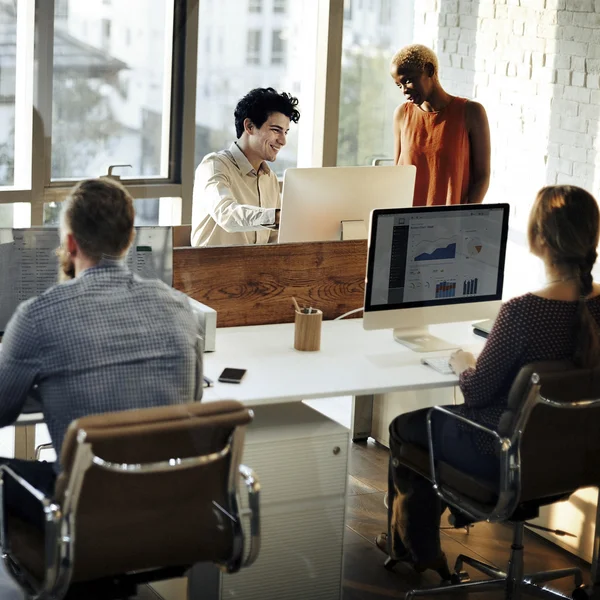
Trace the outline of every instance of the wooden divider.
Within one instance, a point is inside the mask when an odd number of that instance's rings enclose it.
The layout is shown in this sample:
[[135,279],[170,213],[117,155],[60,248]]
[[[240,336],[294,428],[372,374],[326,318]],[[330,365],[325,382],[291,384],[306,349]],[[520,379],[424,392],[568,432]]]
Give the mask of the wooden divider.
[[294,318],[293,295],[301,305],[322,309],[324,319],[332,319],[349,311],[363,306],[367,247],[366,239],[334,242],[317,242],[245,246],[186,248],[175,248],[173,254],[173,286],[191,297],[217,310],[217,324],[222,327],[292,322]]

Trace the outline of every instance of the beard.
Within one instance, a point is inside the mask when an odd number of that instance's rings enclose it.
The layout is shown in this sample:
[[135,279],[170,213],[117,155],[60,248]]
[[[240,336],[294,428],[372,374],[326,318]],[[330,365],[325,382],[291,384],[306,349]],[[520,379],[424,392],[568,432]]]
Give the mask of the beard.
[[67,281],[75,278],[75,269],[73,261],[71,256],[69,252],[67,252],[65,248],[61,246],[62,247],[57,248],[55,252],[59,262],[59,276],[58,278],[59,282]]

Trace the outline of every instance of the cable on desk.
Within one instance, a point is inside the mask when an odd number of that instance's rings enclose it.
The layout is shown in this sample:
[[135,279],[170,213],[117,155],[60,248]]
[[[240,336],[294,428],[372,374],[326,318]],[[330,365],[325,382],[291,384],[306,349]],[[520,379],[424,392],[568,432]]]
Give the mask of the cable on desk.
[[354,309],[339,316],[334,319],[335,320],[340,320],[346,317],[364,310],[364,307],[359,307],[361,308]]

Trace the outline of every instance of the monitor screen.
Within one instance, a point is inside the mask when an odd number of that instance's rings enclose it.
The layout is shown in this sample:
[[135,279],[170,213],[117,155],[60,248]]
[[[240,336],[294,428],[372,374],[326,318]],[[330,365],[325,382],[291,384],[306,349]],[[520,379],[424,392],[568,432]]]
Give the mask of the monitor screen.
[[365,312],[500,300],[502,295],[504,264],[508,226],[508,204],[488,204],[381,210],[372,211],[365,300]]

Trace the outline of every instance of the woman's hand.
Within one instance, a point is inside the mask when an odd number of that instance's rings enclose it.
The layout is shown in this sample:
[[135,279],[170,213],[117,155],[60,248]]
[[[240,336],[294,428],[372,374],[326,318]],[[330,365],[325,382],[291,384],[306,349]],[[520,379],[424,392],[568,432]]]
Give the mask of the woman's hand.
[[454,372],[459,375],[464,371],[470,368],[475,367],[476,360],[473,354],[469,352],[465,352],[460,349],[451,354],[449,361],[449,363]]

